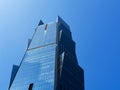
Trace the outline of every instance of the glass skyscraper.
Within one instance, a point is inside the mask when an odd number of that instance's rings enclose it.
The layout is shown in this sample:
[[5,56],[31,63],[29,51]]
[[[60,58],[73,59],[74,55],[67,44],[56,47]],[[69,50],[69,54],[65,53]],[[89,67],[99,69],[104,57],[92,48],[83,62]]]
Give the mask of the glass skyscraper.
[[78,65],[77,59],[75,51],[75,43],[72,39],[72,38],[69,26],[58,16],[55,22],[50,22],[52,23],[44,24],[40,19],[40,21],[33,35],[32,40],[31,38],[28,42],[28,46],[24,56],[19,66],[13,65],[13,68],[10,81],[9,90],[84,90],[84,72],[82,68]]

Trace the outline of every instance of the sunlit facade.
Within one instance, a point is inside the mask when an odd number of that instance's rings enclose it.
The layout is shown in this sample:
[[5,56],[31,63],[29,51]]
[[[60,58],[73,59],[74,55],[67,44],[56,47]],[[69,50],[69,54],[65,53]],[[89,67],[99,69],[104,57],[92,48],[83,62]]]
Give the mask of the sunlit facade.
[[58,16],[56,21],[51,23],[45,24],[41,21],[39,23],[35,31],[31,40],[29,40],[27,49],[23,58],[23,59],[18,67],[14,65],[13,68],[12,73],[10,81],[9,90],[84,90],[84,74],[83,70],[78,64],[76,55],[75,50],[75,43],[72,39],[72,38],[69,26]]

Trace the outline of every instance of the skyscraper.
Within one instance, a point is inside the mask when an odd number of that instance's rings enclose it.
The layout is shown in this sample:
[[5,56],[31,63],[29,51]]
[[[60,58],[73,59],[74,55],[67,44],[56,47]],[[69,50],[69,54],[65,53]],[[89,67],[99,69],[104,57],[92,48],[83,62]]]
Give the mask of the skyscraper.
[[45,24],[40,20],[40,21],[33,35],[32,39],[29,40],[27,49],[26,50],[25,54],[19,66],[14,65],[13,68],[10,81],[9,90],[84,90],[84,74],[83,70],[78,64],[76,55],[75,50],[75,43],[72,39],[72,38],[69,26],[58,16],[56,21],[51,23]]

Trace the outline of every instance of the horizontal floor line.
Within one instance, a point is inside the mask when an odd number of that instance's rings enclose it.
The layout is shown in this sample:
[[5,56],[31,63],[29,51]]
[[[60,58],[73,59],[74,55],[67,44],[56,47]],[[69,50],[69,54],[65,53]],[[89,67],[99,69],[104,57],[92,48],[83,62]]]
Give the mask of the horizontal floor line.
[[51,43],[49,44],[48,44],[36,47],[28,49],[29,50],[31,50],[43,47],[56,44],[57,43]]

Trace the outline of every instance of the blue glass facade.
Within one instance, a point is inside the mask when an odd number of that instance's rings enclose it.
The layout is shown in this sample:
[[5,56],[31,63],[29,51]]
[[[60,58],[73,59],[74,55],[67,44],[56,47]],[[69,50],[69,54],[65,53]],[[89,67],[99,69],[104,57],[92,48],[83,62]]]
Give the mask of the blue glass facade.
[[75,51],[75,44],[73,40],[72,39],[71,33],[69,29],[69,27],[59,16],[56,21],[57,22],[53,22],[46,24],[44,24],[41,20],[40,22],[35,30],[35,32],[31,40],[29,40],[28,46],[22,61],[21,62],[16,72],[12,78],[12,79],[10,82],[9,90],[84,90],[84,74],[82,68],[78,65],[76,56]]

